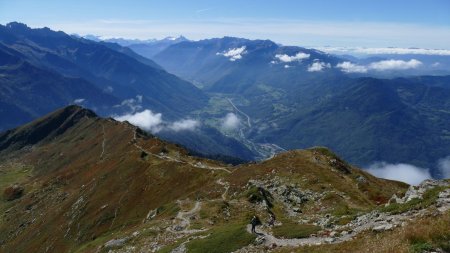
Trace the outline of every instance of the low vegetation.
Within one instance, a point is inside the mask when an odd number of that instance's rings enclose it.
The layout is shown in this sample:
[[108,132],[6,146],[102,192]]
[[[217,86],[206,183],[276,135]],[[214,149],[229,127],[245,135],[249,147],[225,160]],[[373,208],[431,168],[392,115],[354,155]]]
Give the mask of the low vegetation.
[[309,236],[312,234],[316,233],[322,229],[318,226],[307,224],[300,224],[288,220],[284,220],[281,226],[277,226],[272,229],[273,233],[274,236],[278,238],[292,239],[293,238],[304,238]]
[[423,193],[423,199],[417,198],[415,198],[405,203],[393,203],[380,209],[380,211],[384,212],[388,212],[392,214],[397,214],[405,212],[411,210],[422,209],[434,204],[440,192],[446,188],[444,187],[435,187]]
[[246,224],[242,222],[243,223],[233,223],[221,226],[214,230],[208,238],[193,241],[187,244],[188,252],[197,253],[209,252],[222,253],[232,252],[245,246],[253,242],[256,238],[254,234],[249,234],[246,230]]
[[423,218],[402,228],[395,229],[392,231],[380,234],[380,233],[367,232],[362,234],[353,240],[337,244],[328,244],[317,246],[307,246],[296,248],[280,248],[274,252],[320,253],[332,253],[365,252],[369,253],[373,252],[384,253],[413,253],[441,250],[440,252],[450,252],[450,225],[450,211],[437,217],[429,217]]

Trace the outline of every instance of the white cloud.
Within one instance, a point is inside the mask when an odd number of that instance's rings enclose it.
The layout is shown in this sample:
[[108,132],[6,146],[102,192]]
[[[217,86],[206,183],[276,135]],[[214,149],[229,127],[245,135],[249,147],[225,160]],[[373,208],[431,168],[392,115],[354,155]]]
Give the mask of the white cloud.
[[311,72],[319,72],[326,68],[331,68],[331,67],[330,63],[326,63],[318,61],[315,62],[308,67],[308,71]]
[[143,96],[141,95],[137,95],[136,98],[132,98],[128,99],[122,101],[120,105],[115,105],[114,107],[126,106],[130,108],[131,112],[135,112],[142,109],[141,102],[142,104]]
[[439,67],[440,66],[440,62],[436,62],[431,65],[433,67]]
[[246,53],[246,46],[243,46],[239,48],[233,48],[228,50],[228,51],[221,53],[216,53],[216,55],[221,55],[225,57],[229,58],[230,61],[235,61],[241,59],[242,59],[242,55]]
[[276,54],[275,57],[276,58],[280,61],[286,63],[296,61],[300,61],[304,59],[308,59],[310,56],[310,54],[307,54],[302,52],[298,52],[296,55],[292,56],[290,56],[286,54]]
[[414,48],[403,48],[393,47],[375,48],[353,47],[317,47],[319,50],[330,53],[341,53],[356,54],[367,55],[390,54],[395,54],[399,55],[410,54],[429,55],[433,55],[450,56],[450,50],[442,49],[436,49]]
[[224,117],[222,127],[228,130],[232,130],[237,128],[240,124],[240,120],[237,116],[237,115],[233,113],[229,113]]
[[415,59],[412,59],[408,61],[399,60],[395,60],[391,59],[392,60],[384,60],[376,62],[369,64],[369,69],[372,69],[377,71],[394,70],[401,70],[412,69],[420,67],[423,63]]
[[171,122],[167,122],[162,119],[162,113],[153,113],[151,110],[147,109],[140,112],[126,114],[121,116],[115,116],[114,118],[119,121],[126,121],[145,130],[153,133],[157,133],[161,131],[176,131],[174,132],[183,131],[191,131],[195,130],[200,126],[200,122],[196,120],[190,119],[184,119],[177,121]]
[[417,185],[424,180],[432,178],[430,173],[428,169],[420,168],[413,165],[400,163],[398,164],[391,164],[384,162],[378,162],[369,166],[366,171],[378,177],[388,179],[400,181],[405,182],[412,185]]
[[177,132],[180,131],[188,130],[192,131],[196,129],[196,128],[200,126],[200,122],[196,120],[190,119],[182,119],[184,120],[177,121],[172,123],[169,127],[169,129]]
[[286,69],[292,67],[288,65],[284,65],[284,69],[285,67]]
[[342,69],[340,70],[346,73],[364,73],[368,72],[367,67],[360,65],[355,64],[348,61],[344,61],[346,62],[338,63],[336,66],[336,67]]
[[154,113],[150,110],[146,109],[145,111],[134,113],[136,114],[128,114],[121,116],[115,117],[116,120],[121,121],[127,121],[132,124],[150,132],[155,133],[159,132],[163,127],[162,114],[160,113]]
[[446,157],[439,160],[438,163],[438,168],[440,173],[443,178],[450,178],[450,155]]
[[80,99],[76,99],[72,102],[75,104],[81,104],[86,101],[84,98],[78,98]]
[[112,93],[114,91],[113,87],[109,86],[107,86],[104,90],[104,92],[108,93]]
[[422,62],[415,59],[412,59],[408,61],[400,60],[395,60],[392,59],[388,60],[384,60],[376,62],[373,62],[366,66],[362,65],[355,64],[351,62],[347,61],[342,62],[337,64],[336,67],[342,69],[340,70],[346,73],[365,73],[370,70],[378,71],[397,70],[415,69],[423,65]]

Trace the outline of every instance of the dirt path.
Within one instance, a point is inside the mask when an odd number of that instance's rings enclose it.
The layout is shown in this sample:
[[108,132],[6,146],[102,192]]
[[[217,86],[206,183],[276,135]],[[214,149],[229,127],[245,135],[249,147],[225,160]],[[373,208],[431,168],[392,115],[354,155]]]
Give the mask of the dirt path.
[[[305,245],[316,245],[325,243],[327,238],[323,237],[312,237],[297,239],[283,239],[277,238],[263,229],[257,227],[255,230],[258,236],[263,236],[264,238],[264,245],[269,246],[273,245],[274,244],[278,246],[291,246],[293,247]],[[247,232],[251,233],[251,225],[247,225]]]
[[206,231],[206,229],[188,229],[191,225],[191,223],[190,219],[198,213],[201,209],[201,203],[200,201],[196,201],[194,206],[191,210],[187,211],[179,211],[174,221],[176,224],[166,229],[169,231],[175,233],[191,234]]
[[229,187],[230,187],[228,182],[224,182],[223,183],[222,178],[218,180],[217,179],[216,183],[224,187],[225,189],[225,190],[221,196],[222,200],[226,201],[226,198],[228,193]]
[[195,163],[193,162],[180,160],[169,156],[167,155],[161,155],[155,154],[145,149],[137,143],[137,129],[136,127],[133,129],[134,133],[132,140],[132,142],[135,147],[149,155],[165,160],[173,162],[188,164],[191,166],[202,169],[204,169],[216,171],[223,171],[228,173],[232,172],[226,168],[222,167],[209,166],[200,162]]
[[[362,232],[370,230],[381,231],[391,230],[412,221],[417,218],[425,215],[430,209],[422,209],[417,211],[410,211],[398,214],[380,213],[376,211],[366,214],[360,216],[348,224],[343,226],[339,226],[333,229],[335,230],[346,231],[353,231],[350,233],[341,233],[341,235],[336,237],[324,236],[311,237],[298,239],[285,239],[277,238],[270,233],[260,227],[255,228],[258,235],[264,237],[264,245],[269,246],[275,244],[279,246],[291,246],[293,247],[307,245],[317,245],[329,243],[339,243],[350,240],[354,237]],[[450,190],[447,190],[440,194],[437,203],[442,203],[438,209],[439,212],[444,213],[448,210],[450,210]],[[247,232],[251,233],[251,225],[247,225]]]
[[100,155],[100,159],[104,160],[103,159],[103,158],[105,151],[105,147],[106,139],[105,128],[103,124],[102,125],[102,133],[103,137],[102,146],[102,151]]

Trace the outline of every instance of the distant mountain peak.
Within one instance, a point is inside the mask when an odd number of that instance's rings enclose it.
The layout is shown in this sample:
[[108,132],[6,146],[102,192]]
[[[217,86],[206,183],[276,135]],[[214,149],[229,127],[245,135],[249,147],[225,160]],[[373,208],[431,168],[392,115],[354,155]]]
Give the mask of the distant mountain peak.
[[29,29],[31,28],[26,25],[26,24],[14,21],[14,22],[7,23],[6,26],[7,28],[14,29]]
[[170,41],[176,41],[180,42],[183,41],[187,41],[189,40],[185,37],[181,35],[175,37],[173,36],[169,36],[163,39],[163,40]]

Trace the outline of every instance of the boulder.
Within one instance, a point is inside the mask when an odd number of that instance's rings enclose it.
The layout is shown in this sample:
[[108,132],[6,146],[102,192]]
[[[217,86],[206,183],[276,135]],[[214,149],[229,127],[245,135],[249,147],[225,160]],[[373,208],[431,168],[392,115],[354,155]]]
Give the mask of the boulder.
[[113,239],[105,243],[104,247],[107,248],[114,248],[121,247],[125,244],[128,239],[129,238],[123,238],[119,239]]
[[20,198],[23,195],[24,189],[22,186],[16,184],[5,188],[3,195],[5,200],[10,201]]
[[260,245],[264,243],[265,241],[265,237],[263,236],[259,236],[255,239],[254,244],[256,245]]

